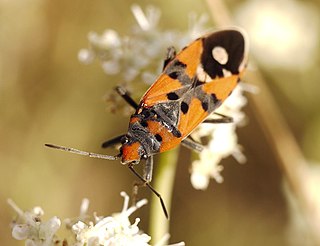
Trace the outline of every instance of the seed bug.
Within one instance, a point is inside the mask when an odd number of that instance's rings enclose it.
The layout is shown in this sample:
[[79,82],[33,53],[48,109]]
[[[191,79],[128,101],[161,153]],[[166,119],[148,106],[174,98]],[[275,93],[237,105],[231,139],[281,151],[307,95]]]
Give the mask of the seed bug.
[[[153,155],[175,148],[180,144],[199,152],[203,149],[202,145],[194,141],[189,135],[200,123],[224,123],[231,122],[233,118],[214,112],[232,92],[243,74],[247,63],[247,44],[242,32],[235,30],[222,30],[200,37],[184,48],[177,55],[173,46],[168,49],[166,58],[164,61],[163,72],[142,97],[139,103],[135,102],[124,88],[117,86],[116,91],[130,105],[135,109],[135,113],[130,117],[128,132],[103,143],[101,147],[106,148],[121,143],[120,154],[113,156],[93,153],[51,144],[46,144],[46,146],[86,156],[110,160],[121,159],[121,163],[128,166],[135,175],[159,197],[165,215],[168,219],[168,214],[161,196],[151,185],[153,166]],[[134,168],[141,160],[145,160],[143,176],[136,172]],[[222,117],[211,121],[205,119],[213,113]]]

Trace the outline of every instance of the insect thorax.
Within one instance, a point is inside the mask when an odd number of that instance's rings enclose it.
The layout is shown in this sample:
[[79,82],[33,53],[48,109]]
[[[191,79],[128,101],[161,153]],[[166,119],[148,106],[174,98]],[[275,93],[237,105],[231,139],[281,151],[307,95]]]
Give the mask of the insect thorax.
[[161,152],[160,148],[162,143],[167,139],[168,135],[172,135],[172,137],[176,137],[178,131],[176,127],[178,122],[179,116],[179,102],[168,102],[166,103],[160,103],[149,108],[144,107],[140,107],[135,114],[131,116],[128,132],[127,136],[130,142],[139,142],[142,148],[141,153],[143,152],[148,156]]

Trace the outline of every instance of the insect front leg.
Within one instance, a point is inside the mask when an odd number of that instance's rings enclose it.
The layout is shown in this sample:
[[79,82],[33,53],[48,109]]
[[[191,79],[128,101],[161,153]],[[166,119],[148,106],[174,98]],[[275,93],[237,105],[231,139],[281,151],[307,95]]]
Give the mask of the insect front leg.
[[112,139],[108,140],[103,143],[102,144],[102,148],[106,148],[114,146],[121,143],[121,139],[126,135],[124,134],[119,136],[118,136]]
[[143,187],[150,183],[152,179],[153,167],[153,156],[151,156],[146,159],[145,166],[144,166],[142,179],[139,181],[134,182],[132,193],[132,201],[134,201],[134,203],[137,199],[138,191],[140,187]]
[[[138,189],[140,186],[147,186],[159,199],[165,216],[168,220],[168,213],[164,202],[160,193],[155,190],[150,184],[150,183],[143,178],[138,172],[136,172],[133,166],[135,164],[131,163],[128,166],[128,168],[143,182],[136,182],[134,183],[133,192],[133,199],[135,199],[137,197]],[[153,166],[152,164],[151,167]]]
[[138,107],[138,104],[134,101],[127,91],[122,87],[121,86],[117,86],[115,89],[118,94],[131,106],[135,109],[139,108]]
[[164,61],[163,67],[163,71],[165,68],[168,64],[170,62],[175,58],[176,54],[176,50],[173,46],[169,46],[171,47],[168,47],[166,57]]

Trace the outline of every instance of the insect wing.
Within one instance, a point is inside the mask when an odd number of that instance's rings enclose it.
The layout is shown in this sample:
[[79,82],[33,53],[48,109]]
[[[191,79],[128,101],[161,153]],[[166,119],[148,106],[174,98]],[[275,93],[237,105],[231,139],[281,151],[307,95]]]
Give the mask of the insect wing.
[[187,136],[213,112],[214,112],[231,93],[238,83],[246,65],[247,59],[245,38],[241,32],[234,30],[227,30],[214,33],[202,39],[202,44],[203,50],[200,58],[200,62],[197,67],[194,76],[192,90],[185,94],[181,102],[181,113],[178,128],[184,138]]
[[151,107],[158,104],[174,101],[179,103],[179,118],[177,127],[181,134],[182,139],[187,136],[215,110],[219,107],[226,98],[230,95],[240,79],[246,65],[246,45],[244,37],[242,33],[236,30],[224,30],[209,35],[196,40],[180,52],[173,61],[168,64],[163,73],[144,95],[142,99],[143,107]]
[[220,79],[214,80],[198,87],[194,91],[193,96],[189,102],[181,101],[181,109],[180,118],[178,126],[179,131],[181,132],[182,138],[184,138],[187,136],[201,123],[214,111],[221,105],[225,98],[227,98],[237,84],[239,77],[235,75],[229,77]]
[[177,100],[181,96],[187,91],[188,91],[192,84],[192,79],[196,72],[197,67],[200,61],[200,57],[202,52],[202,43],[201,39],[198,39],[182,50],[166,67],[164,71],[153,85],[149,89],[142,98],[141,100],[146,107],[150,107],[156,104],[166,102],[172,100]]

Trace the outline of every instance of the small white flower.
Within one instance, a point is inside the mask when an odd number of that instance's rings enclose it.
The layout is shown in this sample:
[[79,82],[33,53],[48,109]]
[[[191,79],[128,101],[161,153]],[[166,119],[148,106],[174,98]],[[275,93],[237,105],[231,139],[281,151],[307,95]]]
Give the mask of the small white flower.
[[140,6],[136,4],[135,4],[131,6],[131,8],[132,12],[140,28],[144,31],[149,31],[157,27],[161,14],[160,10],[153,6],[148,6],[146,10],[146,13],[144,13]]
[[8,202],[11,207],[18,213],[18,217],[17,222],[13,223],[12,234],[13,238],[20,240],[26,240],[25,245],[47,246],[54,245],[56,241],[55,239],[55,235],[57,231],[61,225],[61,221],[56,217],[52,218],[46,222],[41,222],[41,217],[44,213],[41,207],[35,207],[30,211],[23,212],[10,198]]
[[89,64],[92,63],[95,57],[94,51],[93,53],[91,50],[87,49],[81,49],[78,54],[78,57],[79,61],[80,61],[85,64]]
[[219,164],[222,158],[220,154],[212,151],[210,149],[206,148],[199,154],[199,160],[195,160],[192,164],[191,182],[194,188],[197,189],[202,189],[200,190],[206,189],[209,184],[209,178],[213,178],[219,183],[223,182],[223,178],[220,174],[220,173],[223,169],[223,167]]
[[89,42],[100,49],[104,49],[106,50],[111,49],[115,49],[121,46],[121,40],[118,34],[115,30],[109,29],[108,29],[100,36],[94,32],[90,32],[88,36]]

